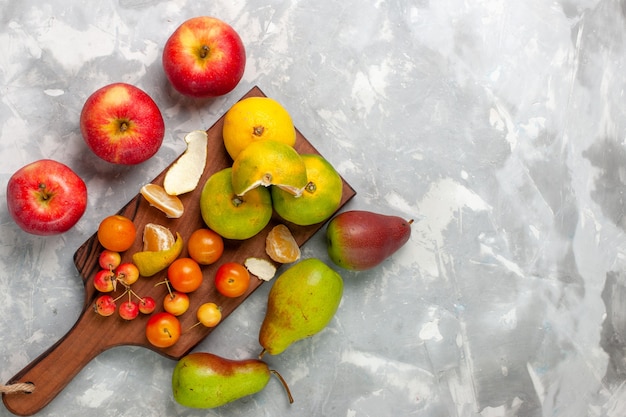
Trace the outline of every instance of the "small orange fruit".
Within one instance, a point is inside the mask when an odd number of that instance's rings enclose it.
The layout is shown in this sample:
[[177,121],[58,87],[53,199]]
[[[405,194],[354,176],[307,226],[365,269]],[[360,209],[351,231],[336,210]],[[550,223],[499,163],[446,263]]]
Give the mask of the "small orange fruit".
[[279,141],[293,147],[296,141],[296,131],[290,115],[284,107],[275,100],[267,97],[248,97],[234,104],[227,112],[224,117],[223,134],[224,144],[233,161],[242,150],[252,143],[264,140],[270,140]]
[[184,207],[182,201],[177,196],[168,194],[162,186],[150,183],[143,186],[140,191],[141,195],[147,200],[149,204],[155,207],[164,213],[169,218],[180,218],[184,212]]
[[194,231],[187,240],[187,247],[189,256],[201,265],[209,265],[217,261],[221,256],[223,254],[224,248],[223,238],[219,234],[212,230],[206,228],[202,228]]
[[234,194],[232,187],[232,168],[228,167],[211,175],[203,187],[200,197],[201,216],[208,227],[226,239],[244,240],[253,237],[266,227],[270,220],[273,212],[270,191],[265,187],[258,187],[247,192],[244,197],[239,197]]
[[300,226],[306,226],[322,222],[327,219],[340,207],[342,195],[343,183],[339,174],[327,160],[318,154],[302,154],[301,157],[305,163],[308,182],[300,196],[296,198],[293,194],[276,187],[271,189],[273,206],[277,214],[285,220]]
[[300,154],[293,148],[281,142],[270,140],[253,142],[243,150],[235,160],[232,166],[232,187],[235,194],[242,196],[247,192],[259,186],[269,187],[273,185],[299,197],[307,183],[306,165]]
[[297,261],[300,257],[301,253],[298,245],[289,229],[284,224],[279,224],[271,229],[266,238],[266,252],[270,257],[273,260],[280,263],[291,263]]
[[131,219],[121,215],[111,215],[102,220],[98,228],[97,237],[101,245],[106,249],[117,252],[123,252],[130,248],[134,242],[136,237],[136,228]]

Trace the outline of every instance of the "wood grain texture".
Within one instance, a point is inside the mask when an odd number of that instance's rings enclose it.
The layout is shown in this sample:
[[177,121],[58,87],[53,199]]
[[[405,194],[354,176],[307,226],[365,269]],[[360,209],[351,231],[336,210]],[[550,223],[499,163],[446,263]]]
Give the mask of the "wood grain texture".
[[[201,341],[211,333],[212,329],[199,326],[183,333],[178,343],[167,349],[154,348],[145,338],[145,325],[149,317],[142,315],[130,322],[122,320],[117,314],[109,317],[101,317],[91,309],[98,294],[93,285],[93,277],[99,269],[98,257],[102,249],[95,233],[75,253],[74,262],[85,283],[85,298],[82,312],[72,329],[60,340],[13,377],[8,383],[29,382],[35,384],[35,392],[3,395],[3,401],[8,410],[17,415],[31,415],[39,411],[52,401],[84,366],[99,354],[110,348],[123,345],[143,346],[175,360],[187,354]],[[138,237],[134,245],[123,254],[123,261],[131,261],[131,254],[142,249],[141,234],[145,225],[151,222],[161,224],[181,234],[185,240],[195,230],[205,226],[200,214],[199,199],[203,183],[215,172],[233,164],[224,147],[222,137],[223,115],[208,131],[208,153],[206,167],[197,189],[180,197],[185,206],[185,214],[179,219],[169,219],[162,213],[147,203],[139,193],[118,212],[132,219],[138,229]],[[264,282],[253,276],[247,293],[237,298],[225,298],[215,290],[213,280],[215,271],[223,262],[232,261],[242,263],[250,256],[268,259],[265,250],[265,236],[272,227],[280,222],[287,224],[299,245],[302,245],[322,227],[324,223],[303,227],[286,222],[274,215],[266,229],[253,238],[242,241],[225,240],[225,252],[216,264],[203,267],[203,284],[198,290],[190,295],[190,311],[179,318],[184,331],[196,323],[195,311],[201,303],[212,301],[221,306],[224,319],[237,308],[246,298]],[[150,278],[142,278],[131,287],[140,295],[154,297],[157,302],[157,312],[162,310],[162,300],[166,294],[166,288],[162,285],[156,287],[153,285],[167,277],[164,271]],[[297,130],[296,150],[300,153],[319,153],[309,141]],[[357,193],[344,179],[341,207]],[[258,87],[254,87],[244,97],[265,95]],[[166,169],[151,182],[162,185]],[[187,256],[186,248],[180,256]]]

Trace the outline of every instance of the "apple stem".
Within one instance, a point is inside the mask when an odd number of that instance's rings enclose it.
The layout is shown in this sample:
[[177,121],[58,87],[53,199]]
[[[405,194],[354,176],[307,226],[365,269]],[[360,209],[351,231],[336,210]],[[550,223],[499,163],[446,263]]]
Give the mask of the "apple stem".
[[270,369],[272,370],[269,371],[276,376],[280,381],[284,388],[288,396],[289,402],[291,404],[293,404],[294,400],[289,388],[285,380],[278,371]]
[[41,197],[41,199],[45,201],[50,199],[52,195],[46,188],[46,184],[44,183],[40,183],[39,186],[38,186]]
[[200,57],[204,59],[205,58],[209,55],[210,49],[208,46],[204,45],[201,48],[200,53]]

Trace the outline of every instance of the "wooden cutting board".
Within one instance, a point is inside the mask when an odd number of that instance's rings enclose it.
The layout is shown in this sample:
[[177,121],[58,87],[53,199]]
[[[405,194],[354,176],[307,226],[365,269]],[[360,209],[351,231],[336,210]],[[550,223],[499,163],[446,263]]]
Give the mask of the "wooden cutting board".
[[[188,353],[201,341],[211,333],[212,329],[198,326],[186,331],[196,323],[195,311],[201,303],[212,301],[221,306],[224,319],[242,303],[250,294],[264,282],[253,276],[248,292],[239,298],[227,298],[220,295],[213,285],[214,272],[223,262],[232,261],[242,263],[249,257],[269,258],[265,252],[265,237],[271,228],[281,222],[289,227],[300,247],[322,227],[323,223],[305,227],[297,226],[282,220],[275,215],[266,229],[253,238],[243,241],[226,240],[224,253],[216,264],[203,267],[204,280],[202,286],[190,296],[190,310],[180,317],[183,333],[179,341],[172,347],[164,349],[154,348],[145,338],[145,326],[149,316],[141,315],[133,321],[125,321],[116,314],[109,317],[102,317],[94,312],[92,306],[98,294],[93,285],[93,278],[99,269],[98,257],[102,249],[95,233],[74,254],[74,262],[85,284],[85,298],[82,312],[71,330],[60,340],[13,377],[7,384],[22,382],[34,383],[35,390],[31,393],[3,394],[3,401],[8,410],[17,415],[31,415],[39,411],[52,401],[84,366],[99,354],[110,348],[123,345],[143,346],[176,361]],[[185,206],[185,212],[180,219],[169,219],[161,212],[147,203],[139,193],[118,212],[132,219],[138,229],[138,236],[134,246],[122,254],[123,261],[131,261],[132,254],[142,248],[141,234],[145,225],[152,222],[164,225],[174,232],[179,232],[186,240],[194,230],[205,226],[200,214],[199,199],[203,183],[215,172],[232,165],[232,161],[225,149],[222,138],[223,115],[208,131],[208,154],[206,167],[197,189],[180,197]],[[142,296],[152,296],[157,302],[157,312],[162,310],[161,302],[167,291],[164,285],[154,286],[158,282],[163,281],[166,275],[165,271],[149,278],[142,278],[132,286],[133,290]],[[298,130],[295,149],[301,153],[319,153]],[[344,179],[341,207],[357,193]],[[254,87],[244,97],[265,95],[258,87]],[[166,169],[154,179],[153,183],[162,185]],[[180,256],[187,256],[186,248]]]

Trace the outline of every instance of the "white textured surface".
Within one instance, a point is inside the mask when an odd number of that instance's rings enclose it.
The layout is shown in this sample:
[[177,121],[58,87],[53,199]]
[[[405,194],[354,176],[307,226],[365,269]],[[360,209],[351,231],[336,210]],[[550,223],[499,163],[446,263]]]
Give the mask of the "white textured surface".
[[[338,169],[359,193],[348,206],[416,218],[412,238],[400,252],[375,270],[345,274],[345,296],[337,316],[325,331],[269,360],[289,382],[296,401],[290,407],[277,380],[259,394],[213,411],[186,410],[173,402],[169,386],[173,362],[141,348],[116,348],[99,356],[40,414],[48,416],[421,416],[620,417],[626,414],[626,308],[624,196],[626,192],[626,115],[624,105],[626,58],[626,4],[615,0],[441,1],[190,1],[110,0],[90,3],[55,0],[0,0],[0,173],[4,184],[20,166],[45,156],[71,165],[87,182],[90,200],[87,212],[75,228],[62,236],[43,238],[22,234],[4,208],[0,211],[0,380],[6,381],[67,332],[80,312],[84,291],[71,259],[74,252],[95,230],[101,218],[118,210],[184,150],[183,134],[208,127],[254,84],[289,108],[298,128]],[[228,96],[206,102],[180,98],[167,84],[160,63],[161,48],[169,34],[186,18],[204,14],[216,16],[236,27],[247,47],[248,64],[241,84]],[[132,83],[149,92],[163,111],[167,130],[164,146],[151,161],[132,168],[111,167],[91,154],[80,137],[77,120],[84,100],[98,87],[117,80]],[[258,352],[257,335],[270,285],[264,285],[197,348],[234,358],[250,357]],[[321,232],[303,247],[303,255],[327,259]],[[0,416],[11,415],[2,406]]]

